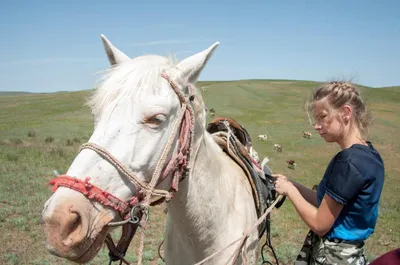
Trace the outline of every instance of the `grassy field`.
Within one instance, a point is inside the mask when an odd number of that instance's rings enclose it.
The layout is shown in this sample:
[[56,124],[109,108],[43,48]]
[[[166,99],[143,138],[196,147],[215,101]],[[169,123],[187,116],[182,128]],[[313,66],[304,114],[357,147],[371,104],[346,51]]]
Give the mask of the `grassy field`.
[[[53,176],[54,169],[64,173],[75,156],[79,146],[89,138],[93,127],[89,109],[82,104],[91,91],[63,92],[51,94],[0,94],[0,264],[72,264],[69,262],[52,256],[45,251],[40,225],[40,214],[44,203],[52,193],[47,183]],[[263,80],[244,80],[231,82],[198,82],[197,87],[206,86],[208,90],[203,93],[207,107],[216,109],[216,114],[234,118],[247,129],[253,138],[256,149],[262,157],[268,156],[273,171],[285,174],[309,187],[319,182],[329,161],[340,149],[335,145],[326,143],[314,133],[302,108],[302,103],[317,83],[301,81]],[[400,245],[400,185],[400,144],[398,140],[400,129],[400,87],[374,89],[361,87],[375,118],[375,122],[371,130],[370,139],[381,154],[385,162],[386,170],[384,189],[381,202],[380,215],[375,232],[367,242],[368,257],[372,259]],[[301,246],[308,229],[297,214],[289,200],[279,209],[272,212],[272,243],[282,264],[292,264]],[[147,232],[144,258],[147,264],[164,264],[158,257],[157,248],[163,237],[165,217],[161,206],[153,209],[150,215],[150,226]],[[108,264],[107,251],[105,247],[90,264]],[[127,259],[131,261],[136,260],[137,238],[131,246]],[[294,170],[287,168],[286,160],[294,159],[298,167]],[[275,152],[272,146],[276,143],[282,144],[285,150],[281,153]],[[268,134],[268,142],[256,141],[258,134]],[[314,134],[311,139],[302,138],[302,131],[310,131]]]

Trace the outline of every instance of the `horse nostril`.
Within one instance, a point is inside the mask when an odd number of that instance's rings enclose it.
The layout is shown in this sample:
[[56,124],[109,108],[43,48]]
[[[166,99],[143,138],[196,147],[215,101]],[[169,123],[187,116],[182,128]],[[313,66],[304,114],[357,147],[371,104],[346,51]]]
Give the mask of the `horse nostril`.
[[74,212],[70,213],[75,215],[75,216],[71,221],[70,226],[69,224],[69,229],[70,233],[74,232],[78,228],[81,223],[81,217],[78,213]]
[[82,224],[82,218],[80,214],[78,212],[74,211],[70,211],[65,219],[66,219],[64,231],[65,234],[63,242],[64,245],[69,246],[78,243],[81,239],[82,235],[80,235],[82,231],[81,232]]

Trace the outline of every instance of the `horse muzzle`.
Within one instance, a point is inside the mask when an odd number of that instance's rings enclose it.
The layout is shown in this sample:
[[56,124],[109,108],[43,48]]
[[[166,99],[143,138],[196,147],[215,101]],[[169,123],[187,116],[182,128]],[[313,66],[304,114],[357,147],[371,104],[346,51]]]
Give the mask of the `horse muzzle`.
[[[42,214],[42,219],[41,223],[44,234],[46,248],[50,253],[59,257],[65,258],[78,263],[86,262],[92,259],[100,249],[108,232],[107,223],[111,221],[113,217],[108,210],[98,211],[93,209],[93,204],[86,198],[81,195],[74,198],[64,198],[52,207],[46,207]],[[93,214],[95,210],[97,213]]]

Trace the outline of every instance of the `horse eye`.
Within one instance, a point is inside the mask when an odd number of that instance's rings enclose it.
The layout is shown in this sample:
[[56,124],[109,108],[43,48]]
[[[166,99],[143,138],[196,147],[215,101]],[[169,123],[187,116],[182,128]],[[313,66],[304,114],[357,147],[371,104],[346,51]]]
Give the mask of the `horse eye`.
[[165,115],[161,114],[157,114],[157,115],[152,116],[146,119],[145,123],[150,126],[150,127],[155,128],[161,125],[166,119]]

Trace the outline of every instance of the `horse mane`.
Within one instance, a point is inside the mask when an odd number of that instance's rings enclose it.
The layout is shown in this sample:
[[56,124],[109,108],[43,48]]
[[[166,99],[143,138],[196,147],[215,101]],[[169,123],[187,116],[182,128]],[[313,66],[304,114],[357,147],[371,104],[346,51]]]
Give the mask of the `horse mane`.
[[86,104],[88,106],[92,109],[92,114],[96,116],[100,114],[106,109],[113,109],[122,98],[128,98],[132,100],[132,104],[135,101],[148,96],[160,94],[162,90],[161,81],[161,73],[177,64],[176,60],[170,56],[166,57],[155,55],[143,55],[135,58],[129,61],[111,67],[101,72],[102,76],[100,77],[94,93],[87,99]]

